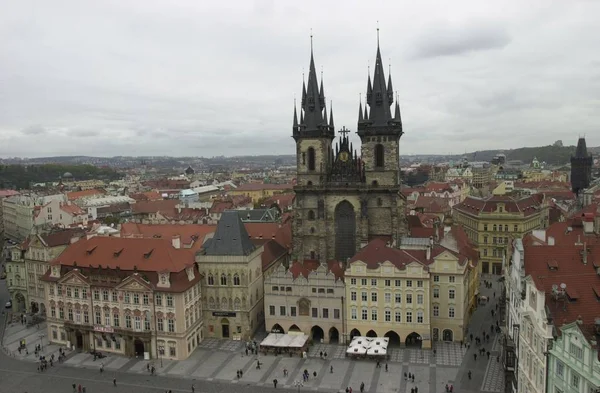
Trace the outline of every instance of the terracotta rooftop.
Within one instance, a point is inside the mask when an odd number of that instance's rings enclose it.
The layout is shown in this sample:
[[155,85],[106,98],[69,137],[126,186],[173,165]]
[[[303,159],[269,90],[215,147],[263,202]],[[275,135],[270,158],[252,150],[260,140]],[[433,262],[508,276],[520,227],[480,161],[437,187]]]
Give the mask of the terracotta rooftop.
[[292,190],[294,185],[290,184],[276,184],[254,183],[247,183],[239,186],[235,191],[249,191],[276,190]]
[[496,196],[496,195],[485,198],[480,198],[469,196],[462,202],[454,206],[453,208],[461,212],[469,214],[476,215],[483,213],[488,213],[495,212],[497,209],[499,204],[504,204],[504,212],[516,214],[520,213],[527,217],[540,211],[541,205],[543,201],[543,195],[536,194],[519,199],[508,196]]
[[[295,279],[301,275],[308,279],[310,274],[315,271],[320,267],[320,261],[307,259],[303,261],[295,261],[291,263],[289,270],[292,274],[293,278]],[[340,262],[333,260],[327,261],[327,271],[333,273],[337,281],[339,279],[344,280],[344,271],[343,266]]]
[[67,197],[69,201],[73,201],[79,199],[89,197],[94,197],[98,196],[105,195],[105,192],[103,190],[93,189],[88,189],[90,190],[76,191],[67,193]]
[[17,191],[13,190],[0,190],[0,198],[3,198],[17,195],[21,194]]
[[87,212],[79,207],[79,206],[73,203],[69,203],[71,204],[61,204],[60,209],[67,213],[71,215],[77,216],[78,215],[87,215]]
[[132,205],[132,214],[151,214],[161,212],[172,212],[178,204],[180,200],[173,199],[168,200],[146,201],[139,201]]
[[446,198],[438,197],[431,197],[427,196],[419,195],[416,200],[411,206],[414,209],[418,209],[423,210],[424,213],[445,213],[450,211],[450,207]]
[[142,271],[161,272],[165,271],[172,272],[178,272],[195,263],[193,250],[183,248],[177,249],[173,247],[171,239],[147,238],[125,238],[96,236],[89,239],[83,239],[71,245],[50,263],[54,265],[57,264],[82,267],[96,267],[101,266],[106,269],[137,270]]
[[216,229],[216,225],[208,225],[186,224],[182,225],[176,224],[147,224],[125,223],[121,225],[121,237],[137,237],[166,239],[170,241],[175,236],[180,236],[182,247],[194,250],[199,250],[204,242],[207,235],[214,233]]

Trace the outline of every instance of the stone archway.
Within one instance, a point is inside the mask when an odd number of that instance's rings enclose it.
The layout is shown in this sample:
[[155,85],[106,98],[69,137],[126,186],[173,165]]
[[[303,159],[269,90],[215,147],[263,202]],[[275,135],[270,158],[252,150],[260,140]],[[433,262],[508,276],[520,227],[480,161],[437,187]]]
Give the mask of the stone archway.
[[350,339],[351,341],[354,337],[358,337],[361,336],[361,332],[357,329],[352,329],[350,333]]
[[271,333],[274,333],[281,334],[285,333],[284,329],[279,324],[275,324],[271,329]]
[[291,326],[288,331],[291,332],[301,332],[301,330],[298,326],[294,324],[294,325]]
[[324,338],[324,332],[322,328],[320,326],[316,325],[311,328],[311,337],[314,343],[315,342],[321,342]]
[[329,343],[339,343],[339,332],[337,328],[333,327],[329,330]]
[[335,231],[335,256],[336,260],[345,262],[349,258],[353,257],[356,252],[356,217],[353,205],[345,199],[336,206],[334,215]]
[[419,348],[423,347],[422,346],[422,340],[421,336],[417,333],[415,332],[411,332],[406,338],[405,343],[406,347]]
[[453,341],[453,331],[450,329],[444,329],[442,333],[442,337],[443,341],[447,341],[449,342]]
[[377,334],[374,330],[369,330],[366,335],[366,337],[370,337],[373,338],[378,337]]
[[23,294],[19,292],[17,292],[14,297],[15,299],[15,303],[14,301],[13,307],[15,311],[19,311],[21,312],[25,310],[25,298]]
[[386,335],[383,336],[389,338],[389,345],[399,347],[401,343],[401,340],[399,334],[394,331],[391,330],[384,334]]
[[134,352],[137,357],[144,358],[145,346],[143,341],[139,339],[135,339],[134,342]]
[[37,302],[33,301],[30,304],[30,312],[36,314],[34,313],[38,313],[39,309],[39,304]]

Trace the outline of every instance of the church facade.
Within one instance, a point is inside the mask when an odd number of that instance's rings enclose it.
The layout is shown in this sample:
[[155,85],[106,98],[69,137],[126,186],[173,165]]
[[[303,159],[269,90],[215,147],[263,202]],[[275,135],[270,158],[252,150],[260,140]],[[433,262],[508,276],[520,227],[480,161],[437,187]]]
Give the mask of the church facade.
[[336,138],[332,107],[328,116],[322,77],[319,85],[316,74],[312,47],[308,81],[303,83],[300,116],[294,106],[293,137],[296,142],[297,166],[297,185],[293,188],[296,194],[294,210],[295,214],[293,229],[293,260],[316,260],[323,264],[333,260],[345,263],[370,241],[377,238],[383,239],[390,244],[398,244],[401,237],[406,234],[405,199],[400,192],[400,164],[399,160],[400,140],[403,133],[399,105],[396,99],[393,112],[394,92],[390,75],[386,81],[378,42],[374,77],[368,76],[365,106],[359,104],[357,133],[361,140],[360,155],[348,138],[349,129],[342,128]]

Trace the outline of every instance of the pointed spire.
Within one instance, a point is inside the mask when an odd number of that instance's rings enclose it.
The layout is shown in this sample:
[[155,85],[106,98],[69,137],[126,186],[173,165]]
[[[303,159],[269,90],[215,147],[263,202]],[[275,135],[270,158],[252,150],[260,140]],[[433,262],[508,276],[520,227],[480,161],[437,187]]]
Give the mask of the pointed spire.
[[370,110],[370,115],[369,119],[374,126],[386,126],[391,119],[392,121],[391,110],[391,102],[393,99],[393,89],[391,100],[389,94],[388,87],[391,87],[391,78],[388,84],[386,84],[379,42],[379,28],[377,31],[377,46],[376,59],[373,79],[371,83],[370,75],[369,75],[367,100]]
[[324,125],[328,126],[327,121],[327,110],[325,105],[323,103],[323,121]]
[[397,99],[396,101],[395,110],[394,119],[395,121],[400,122],[401,120],[400,107]]
[[368,121],[369,119],[369,117],[367,107],[368,106],[365,102],[364,113],[364,121]]
[[362,99],[360,95],[359,96],[359,112],[358,121],[361,122],[364,120],[362,106]]
[[372,84],[370,74],[370,67],[368,67],[368,78],[367,93],[366,98],[367,102],[371,101],[372,93]]
[[321,95],[324,94],[322,84],[320,89],[318,84],[315,66],[313,47],[313,37],[311,31],[311,47],[310,62],[308,80],[306,87],[306,99],[303,105],[304,119],[304,123],[306,126],[306,131],[317,131],[324,121],[322,111],[324,107],[324,102],[322,102]]
[[585,137],[579,137],[576,149],[575,156],[577,158],[587,158],[588,156],[588,152]]
[[296,101],[294,98],[294,107],[293,122],[294,132],[297,130],[298,126],[298,119],[296,105]]
[[303,78],[302,76],[303,82],[302,94],[301,103],[301,107],[304,107],[306,104],[306,87],[304,73],[303,74]]
[[[320,88],[319,97],[320,95],[320,100],[322,107],[321,109],[323,109],[325,105],[325,98],[323,84],[323,71],[321,67],[321,75]],[[325,119],[326,121],[326,117],[325,115]]]
[[392,84],[391,73],[391,60],[390,60],[388,76],[387,91],[389,103],[392,104],[394,100],[394,92]]
[[332,101],[330,101],[330,116],[329,125],[331,128],[331,129],[335,131],[333,116],[333,112]]

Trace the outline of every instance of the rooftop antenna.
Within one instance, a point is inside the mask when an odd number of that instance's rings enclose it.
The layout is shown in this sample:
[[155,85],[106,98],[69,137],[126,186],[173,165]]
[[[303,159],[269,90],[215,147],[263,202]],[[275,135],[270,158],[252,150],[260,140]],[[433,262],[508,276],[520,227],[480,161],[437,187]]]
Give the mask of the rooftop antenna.
[[313,51],[313,31],[311,27],[310,32],[310,38],[311,54]]
[[377,21],[377,45],[379,48],[379,21]]

